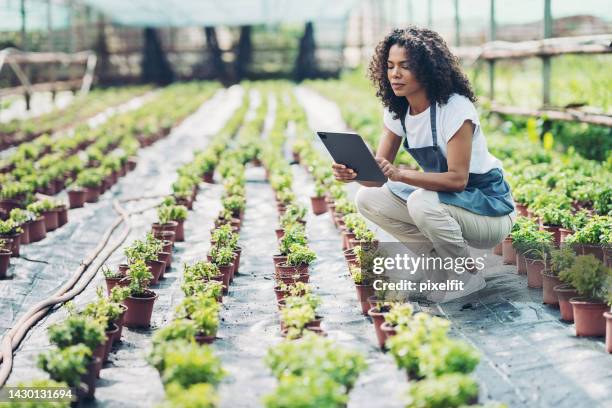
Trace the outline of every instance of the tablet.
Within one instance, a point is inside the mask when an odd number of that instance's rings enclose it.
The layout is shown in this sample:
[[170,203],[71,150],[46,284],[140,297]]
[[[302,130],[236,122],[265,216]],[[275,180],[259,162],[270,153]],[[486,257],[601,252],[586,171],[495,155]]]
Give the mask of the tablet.
[[387,178],[382,172],[372,153],[362,138],[358,134],[352,133],[322,132],[316,132],[336,163],[343,164],[357,173],[357,177],[353,180],[365,181],[386,182]]

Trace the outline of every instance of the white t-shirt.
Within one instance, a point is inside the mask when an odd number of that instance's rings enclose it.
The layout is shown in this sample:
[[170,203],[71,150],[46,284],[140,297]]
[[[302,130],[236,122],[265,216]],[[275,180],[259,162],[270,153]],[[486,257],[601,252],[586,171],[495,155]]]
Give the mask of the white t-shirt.
[[[457,94],[453,94],[445,105],[436,104],[436,124],[438,145],[443,155],[447,158],[447,143],[455,134],[466,120],[470,120],[475,126],[472,142],[472,149],[469,173],[484,174],[494,168],[502,169],[501,161],[489,153],[486,141],[480,125],[478,114],[474,105],[467,97]],[[416,115],[407,114],[405,121],[408,143],[410,148],[433,146],[430,118],[430,107]],[[383,117],[384,125],[395,134],[401,137],[406,136],[402,127],[400,119],[393,119],[393,114],[385,107]]]

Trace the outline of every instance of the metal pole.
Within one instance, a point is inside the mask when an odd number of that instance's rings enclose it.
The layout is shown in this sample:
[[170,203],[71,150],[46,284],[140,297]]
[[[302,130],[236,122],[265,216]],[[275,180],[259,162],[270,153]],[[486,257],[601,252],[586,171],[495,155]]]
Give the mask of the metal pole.
[[454,8],[455,16],[454,14],[455,26],[455,47],[459,47],[461,43],[460,36],[460,28],[461,30],[460,23],[459,4],[459,0],[454,0]]
[[427,27],[432,30],[433,26],[432,10],[433,4],[433,0],[428,0],[427,17]]
[[[549,106],[550,104],[550,87],[551,65],[551,60],[549,56],[542,56],[542,89],[543,93],[542,98],[542,103],[544,107]],[[551,0],[544,0],[544,32],[543,34],[545,39],[552,37],[553,22],[551,10]]]
[[[495,60],[489,60],[488,64],[489,66],[489,98],[492,102],[495,97]],[[495,0],[490,0],[490,36],[489,41],[496,41],[496,30],[495,7]]]

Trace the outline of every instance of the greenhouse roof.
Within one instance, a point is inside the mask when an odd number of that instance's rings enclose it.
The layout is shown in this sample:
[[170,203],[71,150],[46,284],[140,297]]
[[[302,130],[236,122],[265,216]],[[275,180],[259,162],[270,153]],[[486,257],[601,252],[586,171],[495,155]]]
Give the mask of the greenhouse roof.
[[85,0],[85,3],[109,16],[111,20],[119,24],[131,26],[201,26],[234,25],[269,24],[284,22],[296,22],[345,19],[356,0],[237,0]]

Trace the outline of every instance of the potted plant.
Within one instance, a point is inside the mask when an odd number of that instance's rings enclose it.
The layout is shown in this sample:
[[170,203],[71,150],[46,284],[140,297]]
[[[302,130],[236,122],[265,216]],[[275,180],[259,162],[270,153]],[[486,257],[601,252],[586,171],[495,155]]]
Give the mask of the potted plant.
[[196,327],[197,332],[194,337],[199,344],[210,344],[216,339],[216,335],[219,323],[218,312],[219,314],[219,304],[215,301],[201,306],[192,313],[190,317],[194,322]]
[[135,240],[132,245],[126,248],[124,252],[130,265],[139,260],[144,261],[146,265],[151,271],[153,278],[150,283],[154,285],[157,284],[159,279],[163,276],[166,265],[164,261],[159,261],[159,253],[162,252],[162,246],[161,241],[157,240],[154,241],[150,240],[147,241]]
[[[70,193],[70,191],[77,191],[81,190],[85,193],[82,196],[85,202],[92,203],[97,202],[99,198],[101,190],[103,175],[96,169],[83,169],[78,175],[73,185],[68,193],[69,195],[70,204],[71,208],[78,208],[73,206],[73,204],[79,207],[81,195],[78,193]],[[76,198],[76,200],[71,200]]]
[[303,246],[307,245],[306,231],[304,225],[299,223],[292,223],[294,224],[289,224],[285,227],[283,235],[279,239],[279,249],[280,253],[273,255],[273,261],[275,266],[275,270],[278,271],[278,265],[286,261],[292,245],[301,245]]
[[288,375],[281,378],[277,387],[273,392],[264,396],[263,403],[265,408],[283,408],[306,407],[320,407],[339,408],[347,406],[349,397],[346,393],[345,387],[326,375],[318,376],[314,373],[305,374],[300,376],[294,375]]
[[158,208],[157,213],[159,221],[152,224],[152,231],[153,235],[157,238],[161,238],[160,233],[163,231],[170,231],[174,233],[176,240],[176,235],[178,224],[176,221],[172,220],[172,209],[168,206],[162,206]]
[[399,302],[392,305],[388,313],[384,317],[384,321],[381,326],[381,330],[385,335],[385,343],[390,337],[395,335],[399,327],[407,327],[412,318],[414,311],[413,306],[409,303],[399,303]]
[[276,276],[278,280],[287,283],[291,283],[296,281],[300,281],[307,283],[309,275],[308,270],[309,265],[316,259],[316,254],[310,249],[307,246],[298,244],[292,244],[287,255],[287,260],[283,263],[279,264]]
[[314,192],[314,196],[310,197],[313,212],[316,216],[327,212],[327,204],[325,200],[326,187],[324,183],[317,180],[315,183]]
[[219,384],[226,374],[221,365],[221,360],[217,357],[209,346],[204,346],[192,343],[186,343],[182,342],[177,346],[166,349],[160,364],[163,368],[161,372],[162,381],[165,385],[174,383],[184,388],[201,383],[207,383],[215,386]]
[[[96,300],[87,304],[83,310],[82,314],[94,320],[102,322],[106,322],[105,332],[106,338],[102,360],[103,362],[107,361],[114,341],[119,331],[119,326],[115,323],[124,311],[120,303],[113,302],[103,294],[103,288],[100,287],[96,289],[97,296]],[[126,289],[128,288],[116,288],[118,289]]]
[[11,256],[15,257],[19,256],[20,246],[20,237],[23,230],[16,222],[9,218],[4,221],[0,220],[0,239],[4,240],[6,245],[9,247],[12,254]]
[[571,267],[560,272],[560,275],[563,280],[570,283],[577,291],[580,296],[569,299],[573,309],[574,320],[577,336],[605,336],[606,324],[603,314],[608,309],[604,301],[608,294],[608,281],[612,276],[612,269],[605,267],[602,262],[591,255],[578,256]]
[[280,284],[274,287],[276,297],[278,302],[282,300],[289,296],[303,296],[307,294],[311,293],[312,289],[308,284],[301,282],[297,282],[289,284],[284,284],[286,283],[282,282]]
[[30,225],[29,232],[29,236],[30,242],[38,242],[46,237],[46,225],[44,217],[42,215],[42,208],[40,204],[36,203],[30,203],[26,208],[31,213],[34,218]]
[[368,315],[372,320],[377,338],[378,342],[380,348],[384,348],[386,340],[386,336],[381,327],[385,320],[385,315],[389,312],[391,308],[391,304],[387,302],[381,301],[376,301],[374,305],[368,311]]
[[363,249],[361,246],[357,245],[351,249],[355,256],[355,264],[351,265],[349,269],[352,278],[356,288],[357,296],[361,306],[362,314],[367,316],[370,308],[368,298],[374,296],[375,292],[373,286],[373,281],[375,276],[373,273],[373,263],[375,258],[379,255],[377,251]]
[[222,201],[222,206],[226,209],[230,211],[233,217],[242,220],[244,214],[244,210],[246,206],[246,202],[244,196],[235,194],[228,196],[224,197]]
[[605,235],[612,227],[612,216],[604,216],[594,215],[583,227],[579,229],[572,235],[566,239],[566,243],[573,246],[577,254],[592,254],[603,262],[603,245],[606,243],[601,240],[607,235]]
[[7,240],[0,238],[0,279],[6,279],[7,275],[8,268],[10,264],[10,258],[12,254],[10,247],[10,245]]
[[82,381],[88,387],[84,395],[87,398],[93,398],[95,391],[95,384],[101,361],[99,358],[92,357],[92,353],[90,348],[83,344],[77,344],[61,349],[51,349],[43,353],[38,356],[38,367],[48,373],[52,380],[63,382],[72,387],[76,387],[80,390]]
[[9,219],[13,220],[22,230],[22,233],[20,237],[20,243],[23,245],[30,243],[30,226],[34,220],[35,216],[32,212],[19,208],[14,208],[9,215]]
[[227,246],[220,246],[215,245],[211,249],[210,255],[212,263],[217,266],[223,277],[224,293],[227,293],[228,291],[230,280],[233,273],[235,255],[231,247]]
[[408,407],[432,408],[455,408],[472,405],[476,403],[478,399],[478,386],[475,380],[469,376],[464,374],[446,374],[441,376],[427,379],[410,384],[407,401],[406,402]]
[[[558,274],[563,270],[570,267],[574,261],[575,255],[571,249],[565,247],[560,249],[551,251],[551,263],[549,268],[542,270],[543,294],[543,303],[553,306],[559,306],[559,301],[557,295],[554,290],[555,287],[562,284]],[[571,306],[569,303],[569,299],[567,299],[567,305],[571,310]]]
[[129,286],[130,293],[124,302],[128,309],[125,315],[125,325],[130,328],[137,327],[149,327],[154,304],[158,296],[156,293],[148,289],[149,282],[154,278],[149,269],[143,260],[135,260],[130,266],[127,272],[127,278],[129,281]]
[[109,302],[118,305],[121,310],[119,316],[111,320],[115,324],[116,324],[119,330],[113,337],[112,342],[115,343],[121,340],[122,331],[125,324],[125,315],[127,311],[127,307],[124,303],[125,299],[129,296],[130,292],[129,288],[125,287],[117,286],[111,290],[109,297]]
[[27,183],[16,181],[4,181],[0,189],[0,209],[4,210],[4,212],[8,214],[12,209],[22,207],[34,190],[31,185]]
[[378,245],[378,242],[375,238],[375,233],[367,228],[365,225],[357,225],[353,231],[355,235],[354,239],[349,240],[349,247],[353,247],[359,245],[365,250],[372,249],[376,249]]
[[547,206],[536,211],[536,213],[540,218],[544,230],[552,234],[554,246],[558,248],[561,242],[562,229],[571,227],[572,213],[568,210],[559,208],[555,206]]
[[520,250],[525,258],[528,282],[528,287],[533,288],[542,288],[542,277],[541,272],[546,269],[547,264],[550,258],[550,251],[553,247],[552,234],[546,231],[532,230],[527,233],[523,242]]

